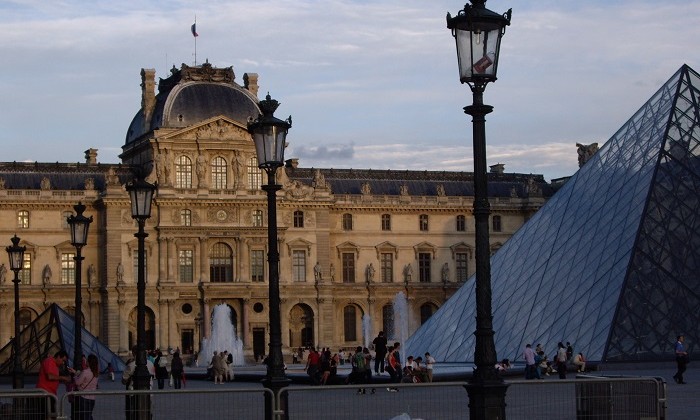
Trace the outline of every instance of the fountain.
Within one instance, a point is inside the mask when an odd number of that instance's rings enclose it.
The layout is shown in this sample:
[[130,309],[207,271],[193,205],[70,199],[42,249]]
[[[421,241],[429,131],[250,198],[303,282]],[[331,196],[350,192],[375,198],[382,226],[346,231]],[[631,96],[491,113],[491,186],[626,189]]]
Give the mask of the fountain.
[[397,293],[393,301],[393,317],[394,335],[393,340],[398,342],[403,346],[408,338],[408,306],[406,297],[403,291]]
[[226,304],[220,304],[214,307],[212,319],[211,337],[202,339],[199,361],[200,366],[208,364],[212,357],[214,351],[221,352],[225,350],[232,354],[234,366],[244,366],[243,348],[243,344],[236,334],[236,329],[231,320],[231,308]]
[[362,329],[364,341],[364,347],[369,348],[373,340],[372,333],[371,316],[365,313],[362,318]]

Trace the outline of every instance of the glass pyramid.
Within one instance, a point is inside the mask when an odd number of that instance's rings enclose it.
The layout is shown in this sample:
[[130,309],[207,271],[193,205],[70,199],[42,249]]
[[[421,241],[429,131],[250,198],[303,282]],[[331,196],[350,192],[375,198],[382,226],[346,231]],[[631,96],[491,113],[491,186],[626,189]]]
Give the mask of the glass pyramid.
[[[53,304],[20,332],[20,351],[23,368],[25,373],[38,373],[42,360],[62,349],[67,351],[70,363],[72,366],[74,346],[74,318],[57,305]],[[82,340],[82,350],[85,355],[95,354],[99,360],[100,371],[104,370],[110,362],[116,372],[124,371],[125,366],[124,362],[104,344],[83,328],[81,336]],[[13,352],[13,340],[0,350],[0,375],[8,375],[12,374],[14,356]]]
[[[591,361],[671,360],[677,335],[684,334],[691,355],[700,335],[700,76],[685,64],[605,144],[492,258],[492,295],[496,352],[499,359],[520,360],[525,343],[542,343],[550,358],[559,342],[570,342]],[[406,354],[418,355],[428,351],[439,361],[473,363],[475,342],[475,308],[474,281],[473,277],[406,342]]]

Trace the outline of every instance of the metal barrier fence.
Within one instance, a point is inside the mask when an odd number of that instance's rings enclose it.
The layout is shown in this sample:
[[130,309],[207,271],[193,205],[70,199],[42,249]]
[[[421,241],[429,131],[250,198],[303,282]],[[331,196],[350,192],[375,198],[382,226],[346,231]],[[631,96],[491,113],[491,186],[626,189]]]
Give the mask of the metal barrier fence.
[[56,414],[57,401],[56,397],[40,389],[28,389],[26,390],[15,390],[0,393],[0,420],[21,420],[44,419],[47,412]]
[[[72,418],[70,398],[94,394],[96,402],[91,417],[95,419],[167,419],[195,417],[199,420],[229,418],[252,419],[264,419],[273,412],[276,419],[352,419],[385,420],[434,419],[445,420],[469,418],[469,401],[464,382],[413,383],[324,386],[288,386],[275,396],[270,390],[261,387],[239,388],[126,391],[111,391],[103,390],[66,393],[58,402],[56,413],[59,420]],[[630,378],[587,377],[579,375],[576,379],[535,381],[506,381],[509,385],[506,395],[506,417],[510,420],[552,419],[599,420],[661,420],[665,419],[666,395],[665,381],[657,378]],[[0,392],[0,419],[42,419],[42,404],[56,404],[56,397],[39,390]]]
[[72,405],[69,401],[73,396],[94,395],[96,403],[92,412],[92,418],[101,420],[120,419],[161,419],[196,418],[197,420],[235,418],[257,420],[265,420],[266,399],[272,404],[274,397],[270,390],[260,387],[251,388],[158,390],[132,391],[84,391],[67,393],[62,397],[59,412],[59,420],[72,418]]

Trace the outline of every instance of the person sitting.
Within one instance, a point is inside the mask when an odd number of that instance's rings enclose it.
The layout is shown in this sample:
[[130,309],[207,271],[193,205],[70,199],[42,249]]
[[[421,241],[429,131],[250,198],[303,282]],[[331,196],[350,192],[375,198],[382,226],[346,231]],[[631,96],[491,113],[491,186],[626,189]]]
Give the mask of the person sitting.
[[416,358],[415,357],[414,362],[413,374],[418,380],[418,382],[422,382],[426,383],[429,382],[427,373],[427,369],[421,365],[423,359],[420,356]]
[[500,362],[495,365],[495,369],[499,372],[505,372],[511,368],[511,365],[509,359],[505,358],[507,359],[504,359]]
[[574,366],[577,368],[577,372],[585,372],[586,368],[586,362],[584,357],[582,353],[580,352],[574,357],[573,362]]

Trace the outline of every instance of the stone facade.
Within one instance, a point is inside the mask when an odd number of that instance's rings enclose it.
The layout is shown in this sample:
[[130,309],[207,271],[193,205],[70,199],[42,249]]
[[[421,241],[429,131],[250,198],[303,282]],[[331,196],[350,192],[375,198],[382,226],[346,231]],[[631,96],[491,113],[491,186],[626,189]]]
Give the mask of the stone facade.
[[[89,149],[84,164],[0,163],[0,235],[9,238],[16,233],[27,250],[20,293],[23,326],[54,302],[71,312],[74,308],[74,252],[66,219],[78,201],[88,206],[85,215],[94,217],[87,245],[82,249],[83,313],[85,327],[118,354],[126,355],[136,336],[136,288],[137,230],[124,184],[132,178],[130,167],[147,167],[150,181],[159,183],[152,216],[146,223],[147,326],[149,347],[181,348],[185,354],[198,350],[201,338],[208,336],[214,305],[229,304],[248,359],[267,353],[268,333],[267,201],[260,185],[265,179],[258,168],[252,139],[246,130],[245,115],[212,114],[192,122],[186,108],[168,116],[167,111],[177,108],[175,94],[195,85],[231,89],[257,103],[257,74],[244,75],[245,86],[236,85],[232,69],[213,69],[207,64],[196,68],[184,66],[159,84],[160,93],[154,97],[154,71],[142,70],[143,106],[132,122],[119,164],[97,164],[97,150]],[[474,273],[473,183],[471,173],[413,171],[320,169],[300,168],[293,158],[277,175],[282,188],[277,197],[282,324],[284,353],[302,345],[348,348],[363,344],[363,317],[368,314],[373,338],[379,330],[391,330],[389,317],[392,301],[400,291],[407,295],[411,333],[438,308]],[[497,249],[545,203],[552,190],[541,176],[503,173],[502,167],[490,174],[492,249]],[[12,272],[7,272],[0,288],[0,346],[7,344],[13,334]],[[6,253],[0,259],[9,268]]]

